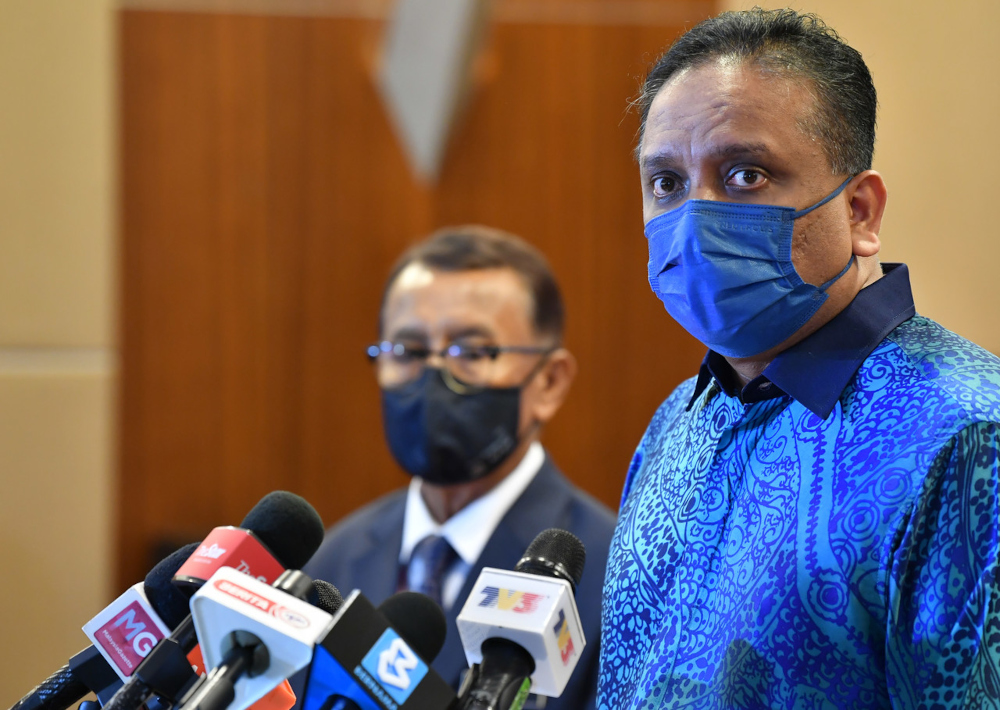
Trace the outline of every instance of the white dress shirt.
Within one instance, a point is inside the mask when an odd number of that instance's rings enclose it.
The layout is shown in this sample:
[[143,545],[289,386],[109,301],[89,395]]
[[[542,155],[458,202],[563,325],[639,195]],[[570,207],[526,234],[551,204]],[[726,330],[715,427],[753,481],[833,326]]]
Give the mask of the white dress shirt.
[[532,481],[544,462],[544,450],[539,442],[533,442],[515,469],[490,491],[473,501],[442,524],[437,523],[427,508],[421,493],[422,479],[414,477],[411,481],[408,489],[404,516],[402,542],[399,563],[406,565],[415,546],[428,535],[438,535],[444,537],[458,554],[459,560],[450,569],[442,583],[442,599],[444,608],[449,609],[455,602],[469,572],[480,556],[500,521]]

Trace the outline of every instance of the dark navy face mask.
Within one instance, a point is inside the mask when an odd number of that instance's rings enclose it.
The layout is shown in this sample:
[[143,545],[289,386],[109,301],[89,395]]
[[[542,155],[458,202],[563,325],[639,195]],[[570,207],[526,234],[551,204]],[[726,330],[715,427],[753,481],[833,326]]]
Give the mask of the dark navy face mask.
[[425,368],[419,378],[402,386],[382,390],[382,410],[385,433],[391,451],[398,464],[411,475],[418,476],[433,484],[448,485],[476,480],[496,469],[517,447],[520,404],[520,387],[476,389],[467,393],[456,393],[445,381],[445,373],[439,368]]
[[792,240],[794,221],[827,203],[841,193],[852,178],[848,179],[832,193],[810,207],[797,211],[790,207],[689,200],[681,206],[651,219],[644,227],[649,249],[648,274],[650,285],[675,320],[703,344],[726,357],[749,357],[765,352],[785,341],[809,320],[828,298],[826,290],[849,270],[854,260],[853,254],[842,271],[820,287],[803,282],[792,264]]

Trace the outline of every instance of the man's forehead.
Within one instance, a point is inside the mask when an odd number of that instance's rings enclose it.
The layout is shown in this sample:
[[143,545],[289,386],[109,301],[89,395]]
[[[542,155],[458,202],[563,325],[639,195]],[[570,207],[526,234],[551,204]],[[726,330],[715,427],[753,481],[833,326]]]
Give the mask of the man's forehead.
[[528,287],[524,280],[513,268],[504,266],[500,267],[465,269],[439,269],[421,262],[414,262],[404,267],[395,279],[390,289],[390,296],[394,293],[439,293],[444,297],[450,293],[471,295],[502,291],[509,293],[513,297],[530,296]]
[[532,315],[532,299],[524,280],[511,268],[495,268],[454,271],[436,270],[422,264],[410,264],[401,271],[391,288],[385,305],[385,326],[390,329],[405,324],[410,328],[422,324],[458,330],[473,324],[480,328],[503,327],[519,321],[529,323]]
[[718,159],[748,157],[764,157],[782,148],[782,140],[792,132],[802,135],[805,121],[815,106],[810,84],[802,77],[769,71],[753,64],[726,62],[720,60],[682,70],[665,82],[651,103],[638,153],[640,169],[645,172],[682,160],[692,141],[696,141],[705,156]]
[[402,269],[392,284],[392,289],[410,289],[428,285],[434,279],[434,272],[421,262],[412,262]]

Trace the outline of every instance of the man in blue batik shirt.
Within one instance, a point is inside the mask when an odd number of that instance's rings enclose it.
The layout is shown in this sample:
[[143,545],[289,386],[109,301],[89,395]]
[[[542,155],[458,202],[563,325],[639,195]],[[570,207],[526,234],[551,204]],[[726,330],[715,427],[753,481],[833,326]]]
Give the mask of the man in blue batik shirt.
[[1000,708],[1000,581],[998,577],[998,423],[1000,419],[1000,360],[915,312],[905,265],[879,264],[879,234],[887,187],[872,166],[877,96],[862,57],[815,17],[757,9],[707,20],[681,37],[651,70],[640,98],[642,129],[638,148],[651,286],[674,318],[709,348],[699,374],[677,388],[654,415],[628,472],[605,582],[599,703],[602,708]]

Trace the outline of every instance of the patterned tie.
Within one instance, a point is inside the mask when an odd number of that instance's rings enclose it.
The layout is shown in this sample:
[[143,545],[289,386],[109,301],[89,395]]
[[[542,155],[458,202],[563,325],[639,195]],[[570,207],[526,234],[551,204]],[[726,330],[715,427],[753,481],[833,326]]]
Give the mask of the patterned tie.
[[435,535],[430,535],[421,540],[415,547],[411,555],[407,570],[407,585],[408,589],[427,595],[442,606],[442,587],[444,578],[448,570],[458,558],[457,554],[445,538]]

